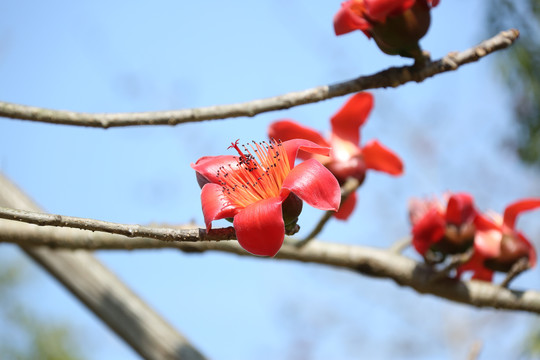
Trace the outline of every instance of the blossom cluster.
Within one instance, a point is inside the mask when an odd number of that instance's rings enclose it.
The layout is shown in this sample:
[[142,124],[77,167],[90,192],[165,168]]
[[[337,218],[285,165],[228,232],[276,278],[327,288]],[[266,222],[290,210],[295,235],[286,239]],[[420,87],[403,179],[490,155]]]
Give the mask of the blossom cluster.
[[468,270],[473,272],[472,279],[491,281],[495,271],[508,272],[520,261],[526,261],[529,268],[535,266],[537,256],[534,248],[526,237],[515,228],[517,216],[523,212],[540,207],[540,199],[536,198],[519,200],[507,206],[503,215],[493,212],[482,213],[477,210],[472,195],[465,193],[454,193],[444,195],[443,201],[436,199],[419,200],[414,198],[409,204],[409,215],[412,226],[412,243],[415,249],[430,262],[441,262],[449,255],[464,253],[472,249],[472,257],[457,268],[457,277]]
[[[240,245],[250,253],[261,256],[275,256],[280,249],[286,235],[294,234],[299,228],[298,221],[304,202],[318,209],[334,211],[334,217],[340,220],[349,219],[359,199],[354,191],[342,201],[341,188],[349,179],[355,179],[359,185],[363,184],[368,170],[382,172],[394,176],[403,175],[404,167],[402,160],[395,152],[374,139],[362,145],[360,130],[367,120],[374,106],[373,94],[361,92],[349,98],[330,119],[330,134],[326,136],[312,128],[290,119],[282,119],[271,123],[268,129],[269,141],[239,145],[237,140],[230,146],[238,155],[204,156],[191,165],[195,171],[201,190],[202,209],[207,230],[211,230],[213,220],[226,219],[232,222]],[[540,198],[524,199],[510,204],[501,215],[490,212],[483,213],[476,208],[472,195],[465,193],[448,193],[442,199],[412,200],[409,207],[409,215],[412,226],[412,243],[417,252],[430,264],[443,263],[448,256],[459,254],[470,255],[456,267],[456,277],[471,270],[473,279],[491,281],[495,271],[510,272],[520,263],[530,268],[536,264],[536,252],[530,241],[515,228],[517,216],[523,212],[540,207]],[[420,49],[419,40],[427,33],[431,20],[430,10],[439,4],[439,0],[346,0],[334,17],[334,29],[337,36],[358,30],[374,40],[379,48],[387,54],[414,58],[421,65],[427,55]]]

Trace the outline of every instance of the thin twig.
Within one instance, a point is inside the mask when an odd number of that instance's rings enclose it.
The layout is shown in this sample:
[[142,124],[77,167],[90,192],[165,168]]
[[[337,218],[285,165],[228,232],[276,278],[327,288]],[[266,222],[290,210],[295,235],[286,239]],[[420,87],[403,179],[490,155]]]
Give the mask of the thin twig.
[[438,61],[428,61],[422,66],[414,66],[393,67],[372,75],[359,77],[351,80],[330,85],[326,85],[273,97],[234,104],[168,111],[129,113],[83,113],[70,111],[49,109],[4,102],[0,102],[0,117],[49,123],[102,128],[144,125],[174,125],[190,122],[240,117],[252,117],[258,114],[271,111],[287,109],[296,106],[320,101],[365,90],[378,88],[397,87],[411,81],[420,82],[437,74],[454,70],[467,63],[474,62],[491,53],[509,47],[517,38],[520,34],[515,28],[502,32],[472,48],[461,52],[454,52],[450,53]]
[[512,268],[508,271],[507,275],[501,284],[501,286],[507,288],[512,280],[514,279],[520,274],[526,270],[530,268],[529,259],[528,257],[523,257],[513,264]]
[[[309,263],[313,263],[347,269],[369,276],[390,279],[400,285],[409,287],[420,293],[426,293],[457,302],[479,307],[488,307],[500,309],[524,311],[540,314],[540,292],[530,290],[526,291],[511,290],[484,281],[462,281],[454,279],[444,278],[436,282],[430,281],[434,270],[425,264],[419,263],[410,258],[385,250],[368,247],[313,241],[301,249],[285,244],[275,258]],[[15,221],[0,220],[0,242],[11,242],[27,246],[45,245],[58,248],[81,249],[93,249],[176,248],[189,253],[202,253],[208,251],[219,251],[245,256],[252,256],[240,247],[237,241],[203,241],[197,242],[161,241],[144,238],[131,239],[120,235],[57,227],[39,227]],[[268,260],[273,258],[260,258]]]
[[149,227],[140,225],[129,225],[90,219],[20,210],[0,207],[0,219],[15,220],[41,226],[57,226],[73,228],[85,230],[100,231],[115,234],[123,235],[127,237],[144,237],[166,241],[182,241],[186,242],[205,241],[215,241],[236,239],[234,228],[231,227],[218,229],[213,229],[208,232],[201,228],[181,229]]
[[393,244],[392,244],[388,250],[392,252],[397,254],[401,254],[407,247],[411,245],[412,241],[412,237],[408,236],[397,241]]
[[447,278],[451,271],[455,269],[461,265],[467,262],[471,259],[474,252],[474,248],[472,247],[465,252],[460,254],[452,255],[450,262],[440,270],[438,271],[432,276],[431,281],[438,281],[442,279]]
[[[295,246],[299,247],[303,247],[320,233],[326,224],[335,213],[335,211],[326,211],[317,224],[313,230],[303,239],[295,243]],[[353,178],[348,178],[345,182],[341,187],[341,204],[343,204],[352,193],[357,190],[360,185],[360,183],[357,179]]]

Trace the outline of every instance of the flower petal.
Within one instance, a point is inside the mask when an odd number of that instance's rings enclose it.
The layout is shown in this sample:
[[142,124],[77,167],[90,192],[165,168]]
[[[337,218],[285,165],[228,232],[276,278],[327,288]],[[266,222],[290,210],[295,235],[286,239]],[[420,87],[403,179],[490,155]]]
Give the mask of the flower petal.
[[358,145],[360,140],[359,129],[365,123],[370,112],[373,106],[373,96],[367,92],[360,92],[351,97],[331,119],[332,133],[343,139]]
[[430,208],[422,218],[415,223],[412,229],[412,234],[413,236],[412,243],[416,250],[422,255],[423,255],[429,250],[431,246],[440,241],[444,236],[446,225],[443,215],[434,208]]
[[[289,120],[281,120],[272,123],[269,127],[268,132],[270,138],[279,141],[286,141],[294,139],[303,139],[311,141],[321,146],[330,147],[330,144],[324,139],[320,133],[313,129],[302,125],[296,122]],[[310,158],[311,155],[303,151],[298,154],[298,158],[306,159]]]
[[371,26],[367,20],[361,16],[357,14],[352,10],[352,6],[355,1],[353,0],[349,0],[342,3],[341,7],[335,15],[333,20],[335,33],[337,35],[342,35],[351,32],[355,30],[360,30],[364,32],[368,37],[370,37],[367,31]]
[[349,196],[344,202],[342,202],[340,206],[338,211],[334,214],[334,217],[340,220],[347,220],[354,210],[357,200],[357,196],[356,192],[352,192]]
[[524,199],[513,203],[506,207],[503,218],[504,225],[508,226],[509,228],[514,229],[517,216],[522,212],[534,209],[540,207],[540,199],[528,198],[530,199]]
[[309,127],[304,126],[294,121],[290,120],[279,120],[281,121],[276,121],[271,124],[268,129],[269,137],[282,142],[289,140],[296,139],[305,139],[313,142],[321,146],[327,147],[331,146],[329,144],[323,137],[319,132]]
[[468,271],[473,271],[472,279],[476,280],[480,280],[484,281],[491,282],[493,277],[494,271],[487,268],[484,265],[485,258],[481,255],[476,252],[474,252],[472,257],[469,261],[462,265],[458,267],[457,272],[457,277],[460,278],[463,272]]
[[218,176],[217,178],[218,171],[222,166],[226,166],[230,164],[234,164],[238,162],[238,157],[230,155],[223,155],[221,156],[207,156],[200,158],[194,165],[192,162],[191,166],[195,171],[213,183],[218,183]]
[[392,151],[381,144],[376,140],[370,140],[362,149],[362,154],[367,168],[388,173],[395,176],[403,174],[403,164],[400,158]]
[[330,148],[321,146],[311,141],[303,139],[291,139],[293,140],[284,141],[282,144],[287,154],[290,167],[293,168],[294,166],[295,160],[298,156],[298,150],[302,150],[306,152],[320,155],[329,156],[330,152]]
[[485,258],[492,258],[500,256],[501,250],[502,232],[498,230],[489,230],[487,231],[476,231],[474,242],[475,253],[476,252]]
[[261,200],[241,210],[234,218],[233,224],[239,244],[246,250],[254,255],[265,256],[273,256],[278,252],[282,245],[285,234],[285,230],[282,213],[281,199],[278,197],[269,199]]
[[446,212],[446,222],[458,226],[464,223],[472,221],[474,216],[476,212],[474,208],[472,196],[466,193],[456,193],[451,196],[448,201]]
[[201,204],[207,231],[210,230],[212,221],[235,216],[239,209],[231,203],[223,193],[222,187],[219,184],[209,183],[202,188],[201,195]]
[[366,12],[371,20],[378,22],[385,22],[387,16],[396,15],[401,13],[405,11],[414,5],[416,0],[364,0]]
[[334,175],[320,163],[314,159],[309,159],[293,168],[283,182],[281,195],[283,199],[287,196],[289,191],[293,192],[304,201],[313,207],[324,210],[331,210],[338,211],[341,199],[341,189]]

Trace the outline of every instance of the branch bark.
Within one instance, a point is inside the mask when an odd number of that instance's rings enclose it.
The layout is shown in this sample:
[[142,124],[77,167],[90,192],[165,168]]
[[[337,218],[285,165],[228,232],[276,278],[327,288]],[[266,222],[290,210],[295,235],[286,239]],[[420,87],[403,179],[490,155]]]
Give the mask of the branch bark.
[[[201,360],[205,357],[190,344],[188,340],[179,333],[136,295],[90,253],[85,251],[54,250],[46,247],[34,247],[29,243],[22,241],[18,243],[22,250],[26,253],[59,281],[116,333],[143,358],[157,360],[166,359]],[[10,181],[0,173],[0,205],[22,208],[39,211],[39,207],[35,204]],[[15,222],[0,221],[0,233],[7,229]]]
[[453,52],[448,54],[440,60],[428,62],[422,66],[413,66],[393,67],[372,75],[359,77],[351,80],[330,85],[326,85],[273,97],[240,103],[170,111],[127,113],[82,113],[70,111],[47,109],[4,102],[0,102],[0,117],[49,123],[102,128],[149,125],[174,125],[191,122],[240,117],[252,117],[258,114],[271,111],[287,109],[296,106],[320,101],[365,90],[378,88],[397,87],[411,81],[420,82],[428,78],[441,73],[454,70],[465,64],[476,61],[489,54],[509,46],[519,37],[519,30],[511,29],[502,32],[472,48],[461,52]]
[[[478,281],[461,281],[445,277],[433,282],[436,272],[429,266],[391,251],[361,246],[355,246],[316,241],[312,241],[300,249],[287,241],[275,258],[310,263],[314,263],[351,270],[369,276],[390,279],[402,286],[410,287],[420,293],[430,294],[453,301],[478,307],[490,307],[499,309],[523,311],[540,314],[540,291],[516,291],[486,282]],[[10,220],[0,220],[0,242],[12,242],[35,246],[41,245],[52,247],[72,249],[123,249],[176,248],[187,253],[202,253],[208,251],[220,251],[245,256],[252,256],[241,248],[236,241],[203,241],[197,242],[163,241],[146,238],[130,238],[120,235],[57,227],[40,227]],[[271,258],[259,258],[266,261]]]

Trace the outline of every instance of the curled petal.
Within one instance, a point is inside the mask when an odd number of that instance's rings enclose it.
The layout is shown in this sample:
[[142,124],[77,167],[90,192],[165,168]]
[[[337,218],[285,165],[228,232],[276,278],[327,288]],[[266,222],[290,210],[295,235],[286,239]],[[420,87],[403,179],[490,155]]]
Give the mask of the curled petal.
[[340,206],[338,211],[334,214],[334,217],[340,220],[347,220],[354,210],[357,200],[357,196],[356,192],[352,192],[349,196],[344,202],[342,202]]
[[355,30],[362,30],[369,38],[369,34],[367,32],[371,26],[369,22],[364,18],[358,14],[356,14],[360,11],[353,11],[353,6],[361,6],[358,1],[353,0],[349,0],[342,3],[339,11],[335,15],[333,20],[335,33],[337,35],[342,35],[351,32]]
[[[306,139],[324,147],[330,147],[330,144],[324,139],[320,133],[315,130],[290,120],[280,120],[272,123],[269,127],[268,133],[270,138],[279,141],[286,141],[294,139]],[[305,152],[299,152],[298,157],[305,159],[312,157]]]
[[373,96],[367,92],[360,92],[351,97],[335,115],[331,119],[332,133],[343,139],[358,145],[360,140],[359,129],[365,123],[374,103]]
[[420,220],[415,223],[412,229],[412,234],[413,236],[412,243],[416,250],[423,256],[431,247],[433,245],[441,240],[444,236],[446,225],[445,221],[441,213],[435,209],[430,208]]
[[474,216],[476,212],[474,208],[472,196],[468,194],[464,193],[453,194],[449,199],[446,212],[446,222],[458,226],[466,222],[472,221]]
[[362,154],[367,168],[384,172],[395,176],[403,174],[403,164],[400,158],[392,151],[381,144],[376,140],[370,140],[362,149]]
[[389,16],[396,15],[402,13],[414,5],[416,0],[364,0],[366,11],[370,18],[374,21],[381,22],[385,22],[388,15]]
[[329,143],[325,140],[319,132],[311,128],[302,125],[294,121],[290,120],[280,120],[272,123],[269,127],[269,137],[282,142],[289,140],[296,139],[305,139],[313,142],[321,146],[326,147],[330,147]]
[[321,146],[311,141],[303,139],[291,139],[293,140],[284,141],[282,144],[287,154],[290,167],[293,168],[296,159],[298,155],[298,150],[302,150],[308,153],[317,154],[327,156],[330,154],[330,148]]
[[212,221],[229,217],[233,217],[239,211],[238,207],[233,205],[223,193],[222,187],[219,184],[209,183],[202,188],[201,195],[201,199],[202,209],[207,230],[210,230]]
[[506,207],[503,218],[504,225],[512,229],[514,229],[517,216],[522,212],[534,209],[540,207],[540,199],[534,199],[524,199],[511,204],[507,207]]
[[238,162],[238,157],[230,155],[223,155],[221,156],[207,156],[200,158],[194,165],[192,162],[191,166],[194,170],[205,178],[209,181],[213,183],[218,183],[218,179],[217,176],[219,168],[223,166],[227,166]]
[[309,159],[293,168],[284,181],[282,185],[282,191],[281,195],[283,199],[287,196],[289,191],[294,193],[301,199],[313,207],[324,210],[331,210],[338,211],[341,199],[341,189],[334,175],[315,159]]
[[285,228],[282,213],[281,199],[278,197],[262,200],[250,205],[239,212],[234,218],[233,224],[239,244],[246,250],[254,255],[265,256],[273,256],[278,252],[282,245],[285,234]]

